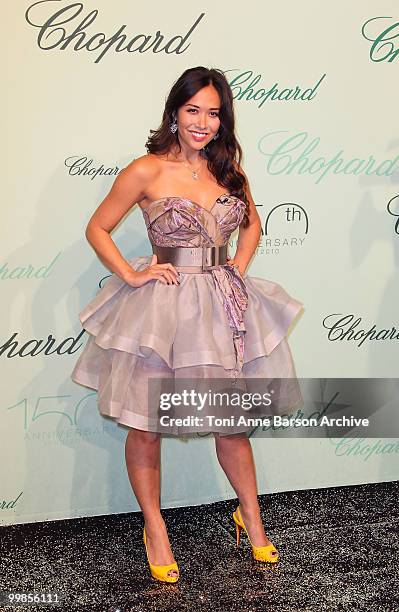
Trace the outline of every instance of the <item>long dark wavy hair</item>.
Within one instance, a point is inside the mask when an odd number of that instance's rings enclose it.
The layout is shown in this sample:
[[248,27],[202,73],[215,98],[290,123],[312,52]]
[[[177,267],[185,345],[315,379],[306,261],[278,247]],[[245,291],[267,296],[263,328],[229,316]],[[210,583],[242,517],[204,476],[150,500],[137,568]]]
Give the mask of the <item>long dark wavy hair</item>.
[[249,204],[246,193],[247,181],[245,177],[234,164],[234,160],[240,167],[243,154],[242,149],[235,135],[235,122],[232,91],[223,72],[218,69],[199,66],[185,70],[173,85],[166,100],[161,126],[156,130],[150,130],[150,135],[145,146],[148,153],[159,154],[167,153],[176,144],[181,151],[181,147],[178,137],[178,132],[172,133],[170,129],[179,108],[183,105],[202,88],[211,84],[216,88],[220,97],[221,105],[219,115],[220,121],[219,136],[216,140],[212,140],[202,151],[207,160],[207,167],[219,184],[225,187],[233,195],[245,202],[246,208],[243,220],[241,224],[244,228],[248,226]]

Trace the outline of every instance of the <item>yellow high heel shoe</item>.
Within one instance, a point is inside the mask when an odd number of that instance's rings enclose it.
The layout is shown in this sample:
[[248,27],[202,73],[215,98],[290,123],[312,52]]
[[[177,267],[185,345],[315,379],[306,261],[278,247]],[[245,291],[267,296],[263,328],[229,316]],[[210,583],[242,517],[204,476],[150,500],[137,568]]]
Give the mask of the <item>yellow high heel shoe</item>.
[[241,514],[239,505],[235,511],[232,515],[236,528],[236,534],[237,546],[239,546],[240,540],[240,535],[241,529],[244,529],[247,535],[252,548],[253,556],[255,560],[273,563],[275,563],[278,561],[279,557],[278,551],[272,543],[264,546],[253,546],[244,523]]
[[148,562],[152,576],[157,580],[170,583],[174,583],[178,581],[180,575],[174,576],[167,575],[170,570],[175,570],[179,572],[178,566],[176,562],[174,562],[168,565],[155,565],[151,563],[148,556],[148,552],[146,538],[146,532],[144,526],[143,533],[143,539],[146,551],[147,557]]

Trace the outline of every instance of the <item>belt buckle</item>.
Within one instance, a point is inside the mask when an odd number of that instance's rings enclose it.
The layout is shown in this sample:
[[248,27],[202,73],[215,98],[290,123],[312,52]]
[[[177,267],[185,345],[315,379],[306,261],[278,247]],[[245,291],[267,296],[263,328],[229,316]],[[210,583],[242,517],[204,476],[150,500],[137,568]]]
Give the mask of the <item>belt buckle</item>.
[[210,268],[216,267],[219,263],[219,256],[220,254],[219,247],[215,246],[208,247],[202,247],[202,265],[201,267],[203,271]]
[[207,260],[207,251],[208,247],[202,247],[202,260],[201,267],[202,271],[204,271],[206,270]]

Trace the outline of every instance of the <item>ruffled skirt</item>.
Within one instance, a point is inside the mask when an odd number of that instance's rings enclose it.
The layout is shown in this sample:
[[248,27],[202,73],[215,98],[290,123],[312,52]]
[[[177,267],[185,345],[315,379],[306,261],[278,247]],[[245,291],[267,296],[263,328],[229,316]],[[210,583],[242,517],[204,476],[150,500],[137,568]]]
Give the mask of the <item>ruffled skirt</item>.
[[[237,380],[237,348],[226,308],[226,302],[212,274],[181,273],[181,285],[166,285],[157,280],[150,281],[140,287],[131,287],[115,274],[111,276],[95,297],[79,314],[80,321],[89,336],[71,374],[72,381],[98,391],[97,400],[100,413],[126,426],[148,431],[159,431],[159,418],[149,399],[149,386],[153,380],[171,382],[177,379],[204,380]],[[265,390],[275,383],[273,402],[266,414],[289,414],[302,405],[302,397],[286,335],[289,327],[302,309],[302,304],[291,296],[277,283],[255,277],[246,276],[241,280],[245,285],[247,300],[240,333],[243,340],[243,350],[238,385],[249,392]],[[248,425],[215,427],[214,422],[203,425],[168,426],[165,432],[175,435],[210,431],[225,434],[250,431]],[[139,271],[149,266],[151,255],[129,259],[130,266]]]

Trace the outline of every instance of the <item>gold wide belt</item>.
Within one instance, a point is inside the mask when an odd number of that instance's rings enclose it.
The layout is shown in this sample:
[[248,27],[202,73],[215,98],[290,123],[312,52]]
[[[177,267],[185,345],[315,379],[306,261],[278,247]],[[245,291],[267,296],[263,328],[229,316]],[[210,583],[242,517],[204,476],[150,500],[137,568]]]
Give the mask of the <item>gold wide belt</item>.
[[183,271],[192,272],[203,272],[219,265],[223,265],[227,263],[228,248],[228,244],[220,246],[196,247],[171,247],[152,245],[153,253],[157,255],[158,263],[170,263]]

